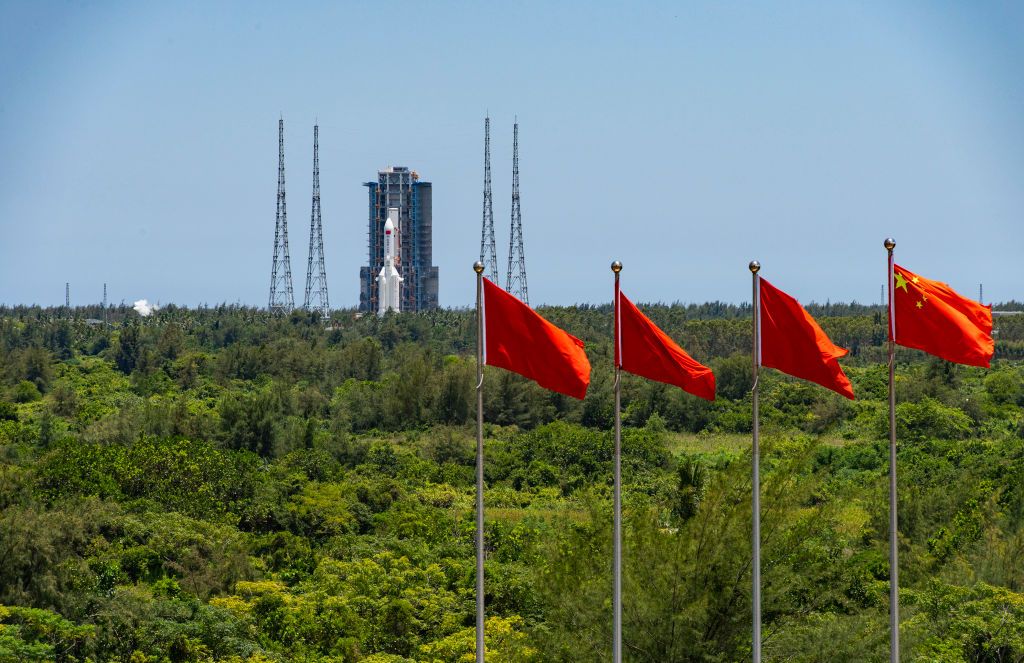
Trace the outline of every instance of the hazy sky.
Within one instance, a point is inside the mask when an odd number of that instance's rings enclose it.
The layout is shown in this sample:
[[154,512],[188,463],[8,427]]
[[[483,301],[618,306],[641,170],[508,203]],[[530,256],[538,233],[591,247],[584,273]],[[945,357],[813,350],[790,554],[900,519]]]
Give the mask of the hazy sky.
[[112,301],[267,304],[273,242],[279,114],[284,114],[290,243],[297,304],[301,304],[308,248],[313,122],[319,117],[323,221],[331,304],[346,308],[358,303],[358,269],[366,260],[367,181],[386,165],[408,165],[434,184],[434,243],[442,306],[470,305],[480,240],[483,116],[491,112],[495,212],[501,272],[508,255],[512,119],[519,114],[522,208],[531,303],[609,302],[612,259],[624,261],[623,290],[637,301],[742,301],[750,297],[748,260],[759,258],[765,277],[803,301],[878,301],[885,268],[883,237],[895,236],[899,263],[975,296],[982,281],[986,300],[1024,299],[1024,4],[990,2],[707,2],[336,2],[330,3],[0,2],[0,303],[60,304],[69,280],[73,305],[99,301],[106,281]]

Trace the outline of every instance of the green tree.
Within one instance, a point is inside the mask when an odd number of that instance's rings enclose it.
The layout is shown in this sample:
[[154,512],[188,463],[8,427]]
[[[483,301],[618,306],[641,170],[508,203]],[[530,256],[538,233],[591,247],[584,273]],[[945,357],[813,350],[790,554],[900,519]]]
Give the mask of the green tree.
[[13,400],[18,403],[27,403],[39,400],[43,397],[34,381],[24,380],[17,384],[13,391]]
[[33,383],[40,392],[46,392],[52,379],[51,354],[42,347],[30,347],[21,354],[21,368],[20,375],[21,379]]
[[128,324],[121,329],[114,347],[114,361],[120,371],[129,376],[135,369],[140,359],[142,352],[139,329],[136,324]]

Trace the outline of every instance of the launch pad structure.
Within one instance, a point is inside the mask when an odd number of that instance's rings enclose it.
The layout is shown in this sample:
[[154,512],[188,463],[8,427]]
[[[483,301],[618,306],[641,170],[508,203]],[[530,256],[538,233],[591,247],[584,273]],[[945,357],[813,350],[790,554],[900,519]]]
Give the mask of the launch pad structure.
[[[432,209],[432,184],[419,178],[418,173],[405,166],[390,166],[377,172],[377,180],[364,183],[368,193],[367,264],[360,267],[360,293],[359,308],[360,312],[421,311],[439,308],[439,268],[433,264]],[[295,306],[288,237],[284,158],[284,117],[278,121],[278,173],[274,246],[268,309],[273,313],[284,314],[292,312]],[[324,321],[330,318],[320,203],[319,158],[319,126],[314,125],[313,191],[306,279],[302,307],[307,311],[319,313]],[[513,135],[512,201],[506,290],[528,304],[519,186],[518,121],[515,121]],[[488,275],[496,284],[499,280],[494,230],[490,159],[490,116],[485,118],[484,156],[484,197],[480,260],[490,269]],[[380,270],[397,272],[396,278],[385,278],[382,285],[397,284],[397,293],[390,291],[382,306]]]
[[330,312],[323,244],[320,191],[318,136],[318,123],[314,128],[313,171],[313,186],[309,246],[304,301],[303,307],[307,311],[319,311],[322,320],[328,320]]
[[[513,130],[513,149],[512,192],[508,262],[505,286],[505,290],[529,306],[520,200],[518,121],[516,118]],[[496,254],[491,181],[490,119],[489,114],[485,116],[484,131],[484,175],[482,224],[481,228],[480,263],[484,265],[484,275],[496,284],[500,282]]]
[[[278,176],[276,204],[274,245],[268,308],[271,313],[288,314],[295,310],[294,296],[288,237],[284,156],[284,124],[281,116],[278,125]],[[329,319],[329,304],[324,256],[320,196],[319,157],[319,126],[315,123],[313,146],[313,187],[311,207],[309,248],[303,307],[307,311],[317,311],[325,322]]]
[[484,150],[484,175],[482,231],[481,238],[480,261],[485,267],[484,275],[495,283],[500,283],[497,260],[493,212],[493,203],[491,183],[490,136],[490,120],[489,115],[485,119]]
[[421,181],[417,173],[404,166],[391,166],[378,172],[377,181],[364,183],[368,191],[368,227],[367,231],[368,265],[360,267],[360,311],[373,312],[380,309],[380,290],[377,278],[379,269],[385,262],[385,226],[391,209],[393,216],[395,254],[394,263],[402,280],[398,311],[422,311],[438,308],[438,267],[432,264],[432,186],[430,182]]
[[513,141],[513,158],[511,220],[510,240],[507,273],[506,290],[529,306],[529,300],[527,282],[520,202],[519,153],[519,127],[517,119],[514,124]]
[[290,313],[294,308],[294,299],[288,240],[284,160],[284,125],[282,116],[279,120],[279,145],[278,178],[274,248],[268,309],[274,313]]

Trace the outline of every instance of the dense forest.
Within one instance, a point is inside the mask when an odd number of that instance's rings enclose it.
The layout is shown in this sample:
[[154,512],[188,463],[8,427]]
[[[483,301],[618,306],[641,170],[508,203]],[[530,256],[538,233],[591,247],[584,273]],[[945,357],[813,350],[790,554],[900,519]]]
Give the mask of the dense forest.
[[[363,317],[337,310],[328,324],[305,312],[276,317],[257,309],[225,306],[194,309],[168,307],[144,319],[129,309],[0,307],[0,661],[472,662],[474,652],[475,316],[468,310]],[[713,404],[639,377],[624,377],[624,650],[629,662],[741,662],[751,654],[750,307],[714,304],[641,306],[651,318],[717,374],[718,398]],[[835,341],[851,351],[841,362],[853,382],[857,401],[766,369],[761,382],[764,650],[766,661],[880,661],[888,659],[888,425],[884,311],[878,307],[826,303],[808,307]],[[1024,315],[996,317],[996,358],[990,370],[956,366],[909,350],[897,352],[902,636],[906,661],[1024,661]],[[585,341],[593,369],[591,389],[583,402],[553,394],[499,368],[485,371],[487,659],[495,662],[608,661],[611,647],[611,327],[609,306],[544,307],[541,314]]]

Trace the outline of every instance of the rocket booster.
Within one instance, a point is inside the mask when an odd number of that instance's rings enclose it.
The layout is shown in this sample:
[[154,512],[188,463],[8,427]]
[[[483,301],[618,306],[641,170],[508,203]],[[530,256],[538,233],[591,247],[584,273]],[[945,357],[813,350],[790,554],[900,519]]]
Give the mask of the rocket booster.
[[391,208],[384,226],[384,263],[377,277],[378,289],[378,315],[383,315],[389,310],[400,311],[400,288],[403,280],[395,266],[395,222],[392,217],[397,216],[397,209]]

